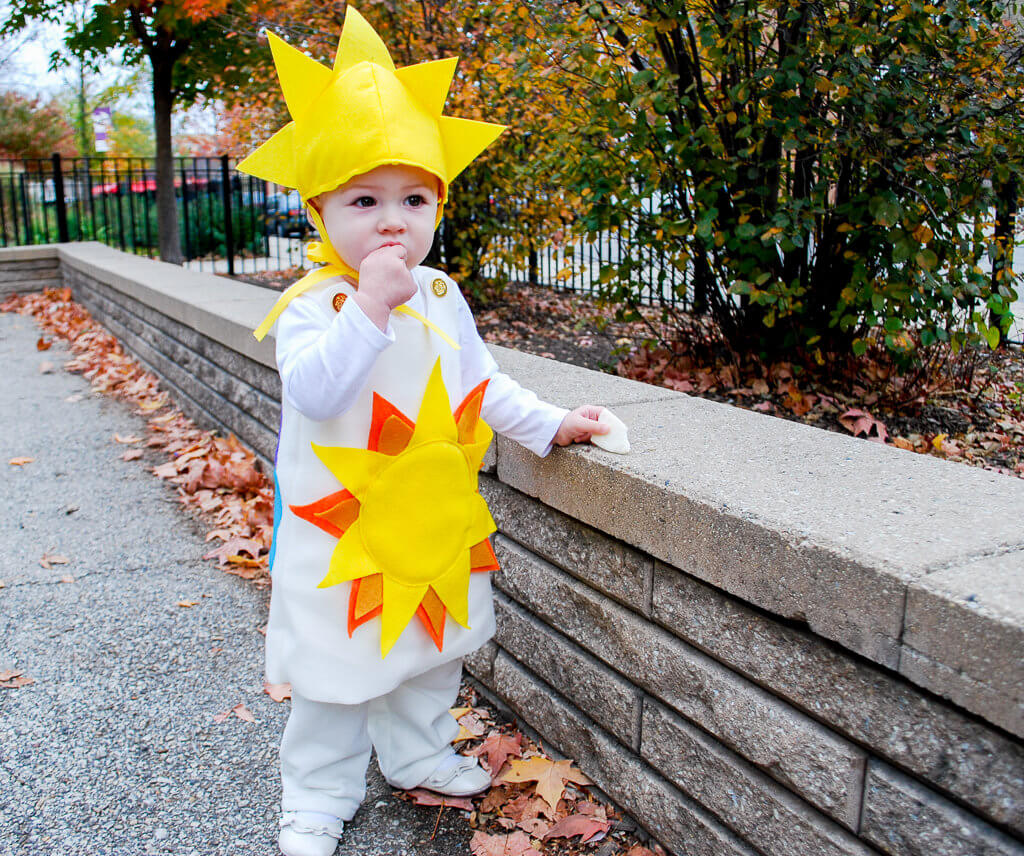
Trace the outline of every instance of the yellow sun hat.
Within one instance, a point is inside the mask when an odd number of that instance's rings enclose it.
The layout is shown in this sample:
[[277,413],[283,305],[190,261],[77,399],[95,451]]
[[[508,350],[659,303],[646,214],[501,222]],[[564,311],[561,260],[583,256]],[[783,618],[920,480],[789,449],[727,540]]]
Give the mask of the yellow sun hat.
[[[281,87],[292,121],[236,166],[238,170],[298,191],[304,203],[319,194],[333,190],[354,177],[386,164],[401,164],[421,168],[440,180],[439,223],[451,181],[500,135],[506,126],[441,115],[458,59],[453,57],[396,69],[384,42],[357,10],[348,5],[333,67],[327,68],[271,33],[267,33]],[[316,207],[306,205],[324,241],[310,257],[349,270],[328,243]]]

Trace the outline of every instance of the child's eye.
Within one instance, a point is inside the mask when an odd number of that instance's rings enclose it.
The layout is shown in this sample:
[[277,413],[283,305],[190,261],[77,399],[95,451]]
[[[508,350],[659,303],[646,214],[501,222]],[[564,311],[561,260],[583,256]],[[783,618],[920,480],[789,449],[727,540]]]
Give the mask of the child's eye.
[[370,196],[360,196],[353,202],[357,207],[366,208],[372,207],[375,203],[375,199]]
[[426,204],[425,198],[419,194],[412,194],[406,198],[406,204],[415,208]]

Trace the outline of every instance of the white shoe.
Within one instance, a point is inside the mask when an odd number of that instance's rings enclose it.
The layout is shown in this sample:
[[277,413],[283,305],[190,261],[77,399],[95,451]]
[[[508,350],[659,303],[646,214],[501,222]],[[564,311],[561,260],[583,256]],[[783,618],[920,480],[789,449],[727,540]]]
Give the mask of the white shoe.
[[334,853],[344,825],[342,821],[327,814],[316,812],[291,811],[282,813],[279,823],[280,829],[278,843],[283,856],[330,856]]
[[467,796],[477,794],[490,788],[491,784],[491,776],[479,765],[478,758],[453,754],[440,763],[433,773],[417,786],[438,793],[451,796]]

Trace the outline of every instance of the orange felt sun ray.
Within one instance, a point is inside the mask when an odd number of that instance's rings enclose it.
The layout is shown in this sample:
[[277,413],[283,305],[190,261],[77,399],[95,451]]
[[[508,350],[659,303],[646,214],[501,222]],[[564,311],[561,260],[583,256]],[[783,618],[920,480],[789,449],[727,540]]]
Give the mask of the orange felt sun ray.
[[484,539],[471,547],[470,555],[471,561],[471,572],[491,571],[500,569],[495,553],[489,539]]
[[355,629],[364,623],[381,614],[382,610],[382,574],[377,574],[358,579],[353,581],[349,601],[348,626],[348,634],[350,638]]
[[458,427],[458,438],[460,443],[470,443],[474,441],[476,428],[479,421],[484,395],[490,379],[486,379],[470,391],[454,412],[454,418]]
[[299,517],[311,523],[336,538],[340,538],[352,523],[357,519],[360,503],[347,489],[344,489],[305,506],[289,505],[290,510]]
[[444,627],[446,614],[445,606],[433,589],[428,589],[417,610],[417,614],[426,630],[431,637],[439,651],[443,650]]
[[374,392],[371,423],[367,448],[391,455],[397,455],[407,447],[415,428],[415,423],[385,398]]

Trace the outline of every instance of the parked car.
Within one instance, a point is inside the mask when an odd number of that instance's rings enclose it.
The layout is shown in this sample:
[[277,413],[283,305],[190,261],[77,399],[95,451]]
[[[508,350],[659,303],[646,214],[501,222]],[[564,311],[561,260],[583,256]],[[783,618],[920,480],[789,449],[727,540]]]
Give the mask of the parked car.
[[310,229],[300,195],[297,191],[293,191],[275,193],[268,196],[266,201],[265,212],[268,233],[279,236],[288,236],[295,235],[304,236]]

